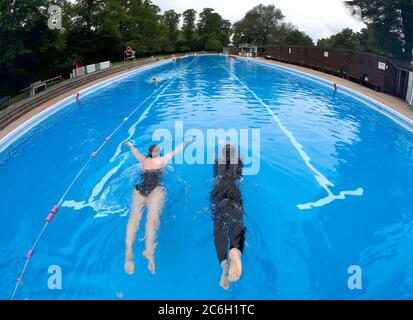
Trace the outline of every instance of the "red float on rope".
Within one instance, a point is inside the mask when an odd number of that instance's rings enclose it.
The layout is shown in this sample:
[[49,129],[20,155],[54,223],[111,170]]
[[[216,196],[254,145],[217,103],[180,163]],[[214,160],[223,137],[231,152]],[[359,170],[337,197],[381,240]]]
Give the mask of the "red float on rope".
[[59,209],[59,208],[56,204],[52,209],[50,213],[48,215],[46,219],[47,222],[51,222],[55,216]]
[[26,257],[27,259],[31,259],[31,258],[33,255],[33,250],[30,249],[27,254]]
[[110,137],[106,137],[105,140],[107,142],[111,141],[110,140]]
[[92,152],[91,157],[95,158],[97,156],[97,152]]

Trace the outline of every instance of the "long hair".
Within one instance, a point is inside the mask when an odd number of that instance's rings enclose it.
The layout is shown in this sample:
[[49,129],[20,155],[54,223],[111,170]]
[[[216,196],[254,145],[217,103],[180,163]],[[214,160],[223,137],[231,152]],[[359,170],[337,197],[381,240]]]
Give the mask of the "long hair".
[[227,144],[222,151],[222,158],[219,162],[217,159],[215,166],[216,178],[216,182],[212,191],[211,199],[216,205],[225,199],[238,206],[242,206],[242,196],[236,181],[241,180],[243,163],[238,156],[235,147],[229,144]]
[[159,146],[157,145],[151,145],[148,152],[147,158],[154,158],[154,153],[156,150],[159,154]]
[[[238,156],[236,148],[230,144],[226,144],[222,150],[222,158],[219,162],[218,167],[218,174],[223,178],[227,180],[231,180],[235,181],[240,179],[242,174],[242,170],[243,164],[241,160]],[[226,162],[222,163],[222,161],[223,160]]]

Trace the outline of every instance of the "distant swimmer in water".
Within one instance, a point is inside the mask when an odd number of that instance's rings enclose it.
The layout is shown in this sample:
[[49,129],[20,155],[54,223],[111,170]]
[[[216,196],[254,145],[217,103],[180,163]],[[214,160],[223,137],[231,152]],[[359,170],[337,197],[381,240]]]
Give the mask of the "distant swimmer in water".
[[150,82],[153,84],[157,84],[159,81],[159,79],[158,78],[154,76],[154,78],[153,76]]
[[147,211],[147,219],[145,229],[145,250],[142,255],[148,260],[148,268],[151,273],[155,274],[155,266],[154,257],[156,245],[157,232],[160,224],[160,215],[164,205],[165,197],[165,192],[161,182],[163,169],[173,157],[183,151],[186,145],[193,142],[194,138],[191,139],[182,143],[173,151],[161,157],[159,146],[153,144],[150,148],[147,157],[143,156],[132,143],[128,142],[127,145],[142,167],[141,183],[135,186],[133,193],[133,203],[131,212],[126,231],[126,253],[124,269],[131,276],[134,272],[134,267],[133,246],[139,227],[143,211],[146,205]]
[[214,240],[217,256],[221,265],[222,269],[220,284],[224,289],[228,289],[230,282],[234,282],[240,279],[242,272],[242,256],[244,245],[246,229],[243,222],[244,213],[242,195],[238,185],[242,177],[243,162],[237,155],[236,149],[232,144],[227,144],[223,147],[222,154],[222,158],[216,160],[214,168],[214,174],[215,180],[210,199],[214,222]]

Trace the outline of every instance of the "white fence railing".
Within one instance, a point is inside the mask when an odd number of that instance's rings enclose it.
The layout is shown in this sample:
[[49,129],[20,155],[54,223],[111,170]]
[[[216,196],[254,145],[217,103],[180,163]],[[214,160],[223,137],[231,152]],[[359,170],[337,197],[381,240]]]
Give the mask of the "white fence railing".
[[74,78],[83,75],[92,73],[98,71],[110,68],[112,65],[113,64],[109,61],[104,61],[106,62],[102,62],[95,64],[87,65],[87,66],[75,69],[73,69],[71,74],[70,75],[71,78]]

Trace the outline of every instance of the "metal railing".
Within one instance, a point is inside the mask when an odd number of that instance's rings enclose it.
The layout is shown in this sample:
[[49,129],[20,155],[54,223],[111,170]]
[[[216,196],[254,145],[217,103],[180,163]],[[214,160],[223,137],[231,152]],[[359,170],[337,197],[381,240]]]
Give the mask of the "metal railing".
[[20,101],[0,111],[0,130],[2,130],[15,121],[24,115],[50,100],[82,86],[88,83],[113,74],[152,62],[154,59],[145,59],[143,60],[139,60],[129,63],[124,64],[97,72],[71,79],[66,80],[37,94],[36,95]]

